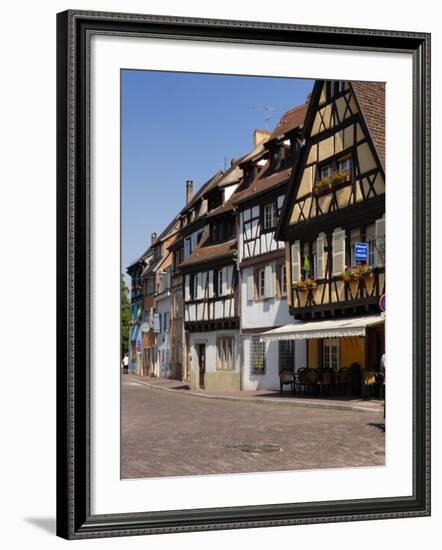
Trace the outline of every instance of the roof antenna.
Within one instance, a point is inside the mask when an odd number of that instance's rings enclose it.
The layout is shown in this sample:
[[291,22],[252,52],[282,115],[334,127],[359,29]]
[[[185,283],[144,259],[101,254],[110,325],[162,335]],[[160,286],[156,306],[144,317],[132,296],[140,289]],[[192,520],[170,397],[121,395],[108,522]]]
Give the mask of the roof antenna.
[[270,115],[270,113],[274,111],[276,109],[272,106],[260,106],[255,108],[257,109],[255,110],[264,111],[265,126],[264,130],[269,130],[269,123],[271,119],[276,117]]

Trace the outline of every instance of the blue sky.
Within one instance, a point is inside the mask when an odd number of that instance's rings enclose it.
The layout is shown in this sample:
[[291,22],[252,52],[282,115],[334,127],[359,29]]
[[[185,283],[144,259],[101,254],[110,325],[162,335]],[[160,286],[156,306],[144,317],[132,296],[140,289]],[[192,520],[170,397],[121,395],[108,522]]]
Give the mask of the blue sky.
[[313,85],[313,80],[261,77],[214,75],[189,73],[122,70],[122,268],[124,273],[128,264],[142,254],[149,244],[151,232],[160,233],[185,204],[185,182],[189,179],[194,180],[194,192],[210,177],[230,163],[230,159],[242,156],[252,148],[253,131],[257,128],[272,129],[285,111],[304,102]]

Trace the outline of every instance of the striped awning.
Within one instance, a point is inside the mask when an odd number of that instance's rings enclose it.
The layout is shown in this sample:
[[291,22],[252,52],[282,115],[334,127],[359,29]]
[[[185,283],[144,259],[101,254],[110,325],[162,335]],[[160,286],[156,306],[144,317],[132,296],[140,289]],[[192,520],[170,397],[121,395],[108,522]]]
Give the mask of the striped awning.
[[260,334],[260,340],[265,341],[296,340],[319,338],[331,338],[355,336],[365,336],[367,327],[384,323],[383,317],[379,314],[360,317],[342,318],[305,322],[299,322],[286,325],[264,332]]

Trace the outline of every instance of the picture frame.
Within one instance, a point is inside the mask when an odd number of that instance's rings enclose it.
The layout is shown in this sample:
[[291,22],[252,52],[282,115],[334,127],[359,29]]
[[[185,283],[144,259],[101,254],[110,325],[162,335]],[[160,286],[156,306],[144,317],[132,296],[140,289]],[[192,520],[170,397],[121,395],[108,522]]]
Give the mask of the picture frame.
[[[109,537],[205,530],[229,529],[426,516],[430,514],[430,35],[423,33],[218,20],[151,15],[108,13],[68,10],[57,15],[57,434],[57,535],[67,539]],[[413,301],[413,492],[411,496],[240,506],[129,512],[110,514],[92,514],[91,509],[91,357],[90,227],[93,214],[90,201],[90,40],[93,35],[138,37],[152,36],[166,40],[188,40],[351,51],[368,51],[412,55],[413,66],[413,220]]]

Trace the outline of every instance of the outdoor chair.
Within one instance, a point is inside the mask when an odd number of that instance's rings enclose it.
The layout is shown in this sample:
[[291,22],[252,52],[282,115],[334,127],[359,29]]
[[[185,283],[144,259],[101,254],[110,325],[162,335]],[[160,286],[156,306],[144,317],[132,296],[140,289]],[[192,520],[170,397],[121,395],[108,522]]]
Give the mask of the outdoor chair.
[[326,388],[327,395],[331,395],[334,381],[334,372],[332,368],[324,368],[321,372],[321,394],[325,393],[324,392],[324,388]]
[[305,394],[307,390],[307,380],[306,369],[307,368],[303,367],[299,369],[298,370],[296,374],[296,380],[297,390],[300,394],[301,392]]
[[295,392],[295,377],[293,372],[291,371],[281,371],[279,375],[280,379],[280,394],[283,395],[283,386],[285,385],[289,385],[291,389],[292,394],[296,393]]
[[315,393],[318,389],[319,391],[319,385],[321,381],[321,373],[320,369],[312,368],[308,368],[306,372],[307,380],[307,393]]
[[338,393],[341,395],[349,395],[351,387],[350,382],[350,376],[351,372],[349,367],[342,367],[338,372]]

